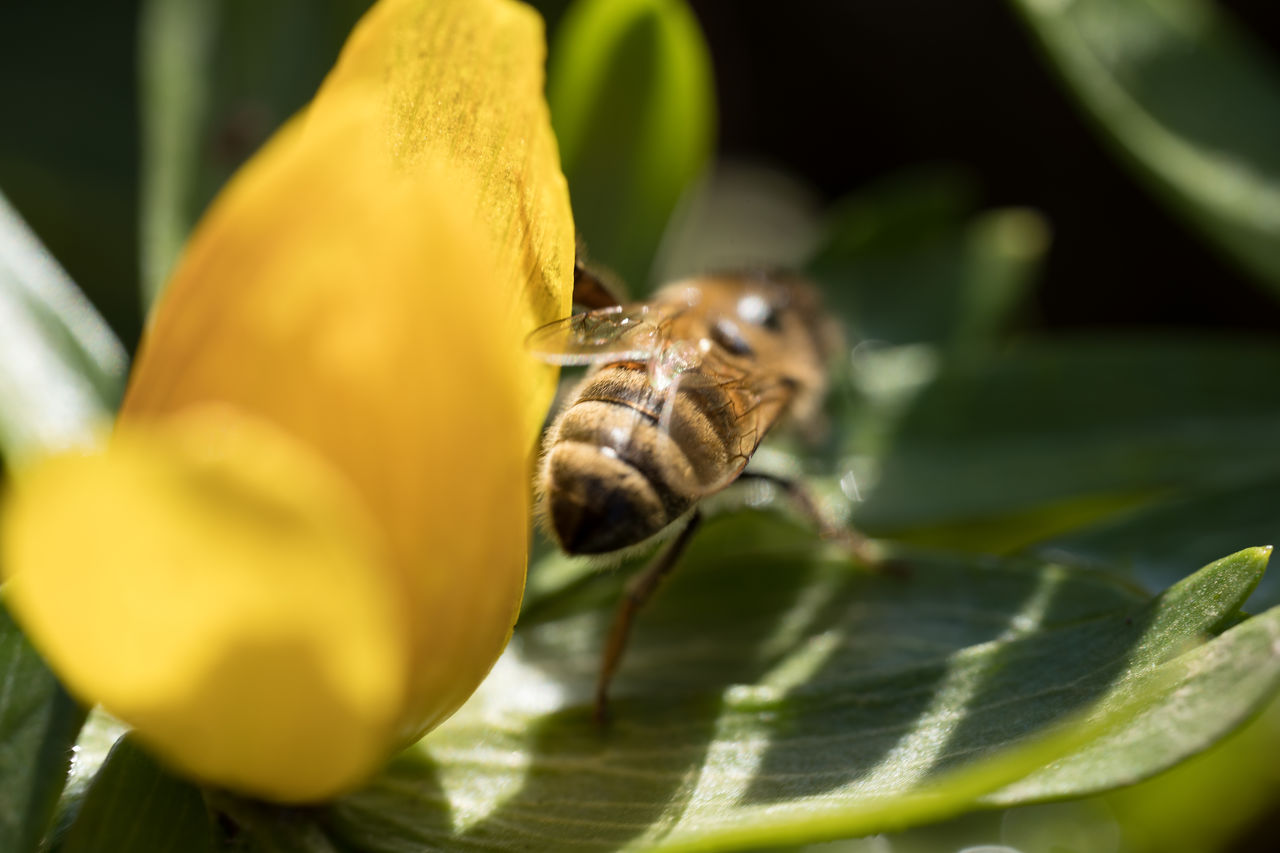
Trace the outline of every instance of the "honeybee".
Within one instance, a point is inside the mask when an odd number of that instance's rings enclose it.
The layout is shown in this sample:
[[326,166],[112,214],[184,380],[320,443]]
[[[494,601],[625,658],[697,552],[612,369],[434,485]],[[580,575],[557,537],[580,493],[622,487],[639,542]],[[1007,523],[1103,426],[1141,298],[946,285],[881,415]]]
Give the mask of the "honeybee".
[[[538,478],[539,512],[562,549],[570,555],[612,553],[643,543],[684,520],[684,525],[651,565],[634,578],[619,606],[604,653],[595,697],[597,719],[605,717],[609,683],[620,661],[634,615],[670,571],[699,524],[698,501],[738,481],[764,436],[779,422],[814,423],[827,389],[828,363],[840,345],[838,327],[824,312],[815,286],[796,276],[772,273],[739,273],[702,276],[668,284],[646,302],[600,308],[535,329],[526,343],[534,354],[552,363],[593,367],[547,431]],[[823,522],[800,485],[764,475],[748,475],[774,480],[827,535],[839,536],[864,552],[863,540],[851,531],[838,531]],[[580,275],[575,277],[575,294],[598,282]]]

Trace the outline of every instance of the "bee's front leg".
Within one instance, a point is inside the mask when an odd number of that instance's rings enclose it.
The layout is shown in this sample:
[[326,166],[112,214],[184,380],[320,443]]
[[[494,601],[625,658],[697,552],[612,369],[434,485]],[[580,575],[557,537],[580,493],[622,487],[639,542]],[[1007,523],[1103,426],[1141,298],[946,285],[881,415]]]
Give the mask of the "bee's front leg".
[[618,667],[627,644],[635,615],[650,598],[673,568],[701,522],[701,514],[696,508],[683,529],[644,569],[630,579],[616,611],[603,653],[595,693],[594,716],[597,724],[604,724],[608,718],[608,689]]
[[767,473],[748,471],[739,476],[739,482],[753,480],[769,483],[781,489],[799,512],[812,523],[822,538],[839,544],[846,549],[856,561],[872,569],[894,573],[904,573],[905,567],[898,561],[887,558],[879,547],[859,531],[847,525],[837,523],[821,511],[807,488],[798,480]]

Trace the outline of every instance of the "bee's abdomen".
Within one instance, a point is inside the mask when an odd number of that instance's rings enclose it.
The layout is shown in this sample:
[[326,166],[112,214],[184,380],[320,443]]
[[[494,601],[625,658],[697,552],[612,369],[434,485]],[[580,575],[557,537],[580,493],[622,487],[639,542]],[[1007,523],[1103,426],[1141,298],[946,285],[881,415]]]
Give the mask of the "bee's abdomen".
[[614,365],[601,370],[580,388],[576,400],[560,415],[551,431],[542,475],[545,506],[556,536],[566,553],[605,553],[634,545],[654,535],[692,507],[702,494],[697,484],[718,481],[731,461],[726,433],[729,423],[721,415],[730,404],[707,389],[676,395],[670,417],[663,418],[664,400],[652,388],[645,370],[627,365]]

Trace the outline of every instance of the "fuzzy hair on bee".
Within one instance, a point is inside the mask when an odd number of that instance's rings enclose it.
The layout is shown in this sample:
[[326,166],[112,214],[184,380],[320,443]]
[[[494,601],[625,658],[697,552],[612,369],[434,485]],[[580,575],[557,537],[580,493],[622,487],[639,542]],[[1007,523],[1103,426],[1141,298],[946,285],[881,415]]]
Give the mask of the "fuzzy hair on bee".
[[665,286],[648,302],[590,312],[537,330],[531,342],[535,350],[566,363],[592,365],[546,433],[538,480],[539,513],[562,548],[569,554],[607,554],[644,542],[685,516],[701,498],[725,488],[737,478],[766,434],[784,420],[807,422],[817,418],[826,389],[827,363],[838,339],[834,326],[821,312],[816,290],[801,278],[737,273],[696,277]]
[[[671,540],[648,570],[636,577],[621,605],[606,649],[597,694],[597,715],[603,718],[607,687],[625,644],[632,616],[670,569],[699,524],[698,502],[737,481],[767,433],[783,422],[812,427],[819,419],[827,388],[829,363],[842,346],[839,328],[823,310],[816,287],[796,275],[762,272],[705,274],[666,285],[645,302],[603,307],[540,327],[528,337],[529,349],[552,364],[589,366],[546,432],[537,478],[537,517],[566,554],[619,559],[668,536]],[[789,484],[789,491],[811,509],[814,504]]]

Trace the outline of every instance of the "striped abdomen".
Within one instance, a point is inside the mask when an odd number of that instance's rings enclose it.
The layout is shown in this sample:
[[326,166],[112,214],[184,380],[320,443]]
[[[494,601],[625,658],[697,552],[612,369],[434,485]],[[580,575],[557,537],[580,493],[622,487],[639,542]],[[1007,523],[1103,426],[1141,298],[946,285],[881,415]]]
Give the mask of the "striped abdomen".
[[[540,482],[545,513],[563,550],[571,554],[607,553],[636,544],[654,535],[689,510],[700,497],[731,482],[756,444],[753,419],[743,417],[742,404],[728,388],[705,381],[683,382],[669,403],[651,384],[645,365],[629,363],[609,364],[583,382],[572,403],[559,415],[548,434]],[[674,407],[668,416],[663,413],[665,404]],[[751,426],[752,434],[743,436],[744,426]]]

